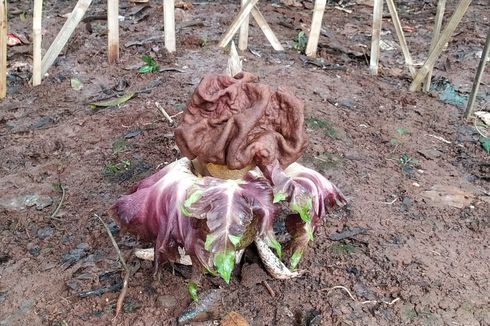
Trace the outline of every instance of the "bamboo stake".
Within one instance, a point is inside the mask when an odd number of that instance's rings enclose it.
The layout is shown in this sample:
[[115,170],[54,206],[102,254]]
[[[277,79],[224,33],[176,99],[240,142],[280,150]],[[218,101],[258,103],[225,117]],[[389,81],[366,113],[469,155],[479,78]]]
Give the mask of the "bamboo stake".
[[[246,50],[248,46],[249,23],[249,16],[246,16],[245,20],[244,21],[240,27],[239,40],[238,44],[238,48],[242,51]],[[241,7],[243,8],[249,0],[241,0]]]
[[253,7],[251,11],[251,13],[253,17],[272,46],[276,51],[284,51],[284,49],[272,30],[260,11],[255,7]]
[[481,80],[486,64],[487,59],[489,55],[490,49],[490,28],[487,33],[486,41],[482,53],[480,61],[475,78],[472,89],[464,116],[464,117],[468,121],[472,113]]
[[232,24],[218,45],[218,46],[223,48],[226,47],[245,20],[249,15],[252,9],[259,0],[249,0],[241,9],[238,15],[232,23]]
[[393,0],[386,0],[390,14],[391,18],[392,18],[395,29],[405,60],[407,66],[410,72],[412,79],[416,73],[415,67],[414,69],[413,61],[410,54],[401,24],[395,5]]
[[34,0],[33,17],[33,66],[32,71],[33,75],[32,78],[32,82],[33,86],[40,85],[42,80],[41,68],[42,54],[42,14],[43,0]]
[[322,21],[326,4],[326,0],[316,0],[313,12],[312,22],[311,29],[305,53],[308,57],[312,57],[312,58],[316,57],[317,48],[321,29]]
[[84,15],[93,0],[79,0],[76,5],[69,17],[67,19],[65,23],[53,42],[45,54],[42,60],[42,66],[41,75],[44,76],[47,72],[58,56]]
[[372,38],[371,46],[370,63],[370,70],[372,75],[378,75],[378,66],[380,54],[380,38],[382,23],[383,0],[374,0],[373,15]]
[[[434,28],[431,44],[429,52],[433,50],[435,46],[440,35],[445,8],[446,2],[446,0],[439,0],[438,2]],[[432,71],[432,67],[427,74],[424,86],[424,91],[427,92],[429,91],[431,85]]]
[[5,98],[7,93],[7,77],[6,79],[7,73],[7,0],[0,0],[0,61],[0,99]]
[[119,0],[108,0],[107,3],[108,7],[107,11],[108,31],[108,62],[111,64],[115,62],[119,59]]
[[164,29],[165,47],[168,52],[176,52],[175,24],[175,4],[174,0],[164,0]]
[[423,81],[429,71],[429,70],[433,68],[435,63],[442,52],[445,45],[447,43],[454,32],[465,13],[472,0],[461,0],[458,4],[454,13],[451,17],[447,25],[442,32],[434,48],[430,53],[429,56],[422,67],[418,71],[414,79],[411,84],[409,89],[413,92],[419,89],[420,85]]

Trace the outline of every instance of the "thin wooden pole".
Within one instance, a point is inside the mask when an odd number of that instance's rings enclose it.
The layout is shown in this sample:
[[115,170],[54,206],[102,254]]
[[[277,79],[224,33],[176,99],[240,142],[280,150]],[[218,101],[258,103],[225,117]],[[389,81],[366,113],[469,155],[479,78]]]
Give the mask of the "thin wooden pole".
[[276,51],[284,51],[284,49],[274,33],[260,11],[255,7],[253,7],[251,11],[251,13],[253,17],[272,46]]
[[79,0],[76,5],[72,12],[68,18],[60,31],[42,59],[42,68],[41,75],[44,76],[45,75],[60,53],[75,29],[83,17],[88,8],[93,0]]
[[42,59],[42,14],[43,0],[34,0],[33,17],[33,64],[32,73],[33,71],[32,82],[33,86],[41,85],[42,77],[41,71],[42,65],[41,66]]
[[[249,15],[245,17],[244,21],[240,27],[239,38],[238,46],[239,50],[243,51],[247,49],[248,45],[249,24]],[[249,0],[241,0],[241,7],[243,8]]]
[[[443,18],[445,10],[446,0],[439,0],[438,2],[436,15],[435,20],[434,29],[431,43],[430,50],[429,52],[433,50],[439,38],[442,25]],[[424,84],[424,91],[427,92],[429,91],[431,84],[432,73],[433,69],[431,68],[428,73]]]
[[108,7],[107,11],[108,31],[108,62],[111,64],[115,62],[119,59],[119,0],[107,0]]
[[223,37],[218,46],[223,48],[226,47],[245,20],[249,15],[252,9],[259,0],[249,0],[241,9],[238,15],[232,23],[232,24],[228,30]]
[[174,0],[164,0],[164,29],[165,47],[168,52],[176,52],[175,24],[175,4]]
[[382,23],[383,0],[374,0],[373,15],[372,38],[371,46],[370,63],[370,70],[372,75],[378,75],[378,66],[380,54],[380,38]]
[[416,71],[414,67],[413,62],[405,37],[397,11],[393,0],[386,0],[388,7],[395,29],[405,60],[405,62],[410,72],[412,78],[416,75]]
[[0,99],[6,98],[7,88],[7,77],[6,79],[7,73],[7,0],[0,0],[0,61]]
[[486,64],[487,58],[489,57],[490,47],[490,30],[489,28],[487,35],[485,44],[477,71],[473,85],[472,89],[464,116],[465,119],[468,120],[473,112],[473,109],[481,80]]
[[429,70],[433,68],[435,63],[442,52],[445,45],[447,43],[454,32],[465,13],[472,0],[461,0],[458,4],[454,13],[451,17],[447,25],[442,32],[440,37],[424,64],[418,71],[416,75],[409,88],[411,92],[418,90],[421,84],[429,71]]
[[322,24],[322,21],[326,4],[326,0],[316,0],[313,11],[312,23],[307,45],[305,53],[309,57],[316,57],[317,48]]

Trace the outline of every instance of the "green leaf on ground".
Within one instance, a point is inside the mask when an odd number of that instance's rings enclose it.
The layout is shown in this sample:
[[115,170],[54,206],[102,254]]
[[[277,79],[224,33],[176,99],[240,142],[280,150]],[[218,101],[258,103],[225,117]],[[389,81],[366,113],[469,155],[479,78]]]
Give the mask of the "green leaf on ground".
[[135,96],[136,93],[129,93],[120,97],[108,100],[107,100],[96,102],[89,103],[89,105],[92,109],[105,108],[113,107],[122,105]]

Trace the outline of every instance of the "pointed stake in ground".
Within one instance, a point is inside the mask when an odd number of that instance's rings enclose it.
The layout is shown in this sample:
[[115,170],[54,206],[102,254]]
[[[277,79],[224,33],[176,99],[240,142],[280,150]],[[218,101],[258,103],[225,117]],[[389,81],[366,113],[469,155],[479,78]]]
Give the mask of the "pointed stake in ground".
[[475,101],[478,91],[481,80],[486,64],[486,62],[490,54],[490,30],[489,28],[487,35],[485,44],[477,71],[473,85],[472,89],[464,116],[464,117],[468,121],[472,113]]
[[7,73],[7,0],[0,0],[0,99],[6,98],[7,88],[7,81],[6,77]]
[[33,75],[32,78],[32,82],[33,86],[41,85],[42,76],[41,72],[42,50],[42,14],[43,0],[34,0],[33,17],[33,66],[32,71]]
[[413,63],[404,34],[398,14],[393,0],[386,0],[388,7],[395,29],[398,38],[405,60],[405,62],[408,68],[412,78],[415,76],[416,72]]
[[119,0],[108,0],[107,3],[108,7],[107,11],[108,31],[108,62],[111,64],[115,62],[119,59]]
[[239,56],[233,40],[231,42],[229,58],[228,59],[228,65],[226,70],[228,75],[231,77],[235,76],[237,74],[242,71],[242,63]]
[[60,53],[75,29],[79,23],[82,19],[85,13],[93,0],[79,0],[76,5],[72,12],[68,18],[60,31],[42,59],[42,68],[41,75],[44,76],[45,75]]
[[256,22],[274,49],[274,50],[279,51],[284,51],[284,49],[280,43],[276,36],[265,19],[260,11],[255,7],[253,7],[251,11],[251,13]]
[[176,52],[175,24],[175,4],[174,0],[163,0],[164,12],[164,31],[165,47],[168,52]]
[[316,57],[317,48],[322,24],[322,21],[325,9],[326,4],[326,0],[316,0],[315,5],[313,11],[312,23],[307,45],[305,52],[307,56],[312,58]]
[[226,47],[241,26],[249,15],[252,9],[259,0],[249,0],[241,9],[238,15],[232,23],[230,27],[223,37],[218,46],[223,48]]
[[[246,16],[245,20],[244,21],[240,27],[239,40],[238,48],[242,51],[246,50],[248,46],[248,42],[249,24],[249,16]],[[241,3],[242,9],[248,1],[249,0],[241,0]]]
[[[443,18],[445,10],[446,0],[439,0],[438,2],[436,15],[435,20],[434,29],[431,44],[430,50],[429,52],[433,50],[439,38],[442,25]],[[430,69],[426,77],[426,79],[424,85],[424,91],[427,92],[429,91],[431,85],[432,71],[434,69]]]
[[418,71],[414,79],[411,84],[409,89],[413,92],[418,90],[420,86],[427,74],[434,66],[437,60],[442,52],[445,45],[447,43],[457,27],[464,15],[472,0],[461,0],[458,4],[453,15],[451,17],[447,25],[442,32],[441,35],[433,49],[430,53],[429,56],[422,67]]
[[370,70],[372,75],[378,75],[378,68],[380,53],[380,38],[382,23],[383,4],[383,0],[374,0],[373,14],[372,37],[371,47],[370,62]]

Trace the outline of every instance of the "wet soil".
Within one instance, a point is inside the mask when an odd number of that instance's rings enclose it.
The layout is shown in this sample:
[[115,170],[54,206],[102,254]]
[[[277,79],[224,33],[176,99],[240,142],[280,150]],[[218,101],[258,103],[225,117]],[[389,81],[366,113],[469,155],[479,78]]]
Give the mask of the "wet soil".
[[[296,0],[297,7],[286,6],[278,1],[265,1],[259,6],[286,49],[283,53],[274,52],[255,23],[251,23],[250,52],[242,52],[244,69],[260,76],[262,82],[275,86],[288,85],[306,104],[306,126],[311,142],[300,162],[327,175],[348,196],[350,205],[331,214],[320,227],[300,267],[308,272],[300,278],[284,281],[272,279],[264,270],[253,247],[247,251],[229,286],[210,276],[204,277],[202,293],[220,288],[221,304],[206,325],[235,310],[253,325],[490,325],[490,211],[489,156],[480,148],[478,132],[462,119],[465,98],[470,90],[490,19],[490,4],[475,0],[438,62],[434,74],[434,89],[427,93],[410,93],[408,74],[386,7],[382,39],[394,49],[382,51],[379,76],[370,76],[368,67],[372,8],[368,1],[328,3],[318,53],[323,62],[309,62],[293,46],[293,40],[301,29],[307,33],[311,18],[312,2]],[[139,8],[125,1],[121,1],[121,58],[115,66],[106,63],[105,1],[94,1],[87,15],[39,87],[29,87],[31,56],[29,44],[9,48],[8,98],[0,102],[0,325],[107,325],[113,322],[115,306],[122,282],[121,266],[107,234],[95,215],[101,216],[109,225],[124,255],[129,257],[133,248],[150,246],[120,232],[107,215],[107,208],[139,180],[180,157],[171,126],[154,107],[158,101],[177,122],[193,90],[206,72],[224,72],[227,54],[216,46],[238,9],[237,1],[196,1],[190,10],[177,9],[177,53],[165,53],[162,38],[162,4],[153,0]],[[164,267],[159,283],[153,279],[152,263],[129,258],[132,275],[122,315],[114,322],[120,325],[172,325],[190,302],[186,287],[191,270],[186,266]],[[428,52],[436,7],[433,1],[397,1],[400,16],[415,63],[422,63]],[[45,4],[43,49],[47,48],[76,2],[46,0]],[[9,1],[9,29],[29,42],[32,11],[29,2]],[[87,103],[137,91],[137,95],[121,107],[93,110]],[[143,55],[152,55],[162,68],[175,68],[157,73],[138,74]],[[476,109],[488,109],[490,75],[483,76]],[[440,190],[454,194],[453,208]],[[448,1],[446,22],[457,1]],[[73,78],[84,84],[80,90],[74,90]],[[448,85],[450,100],[440,101]],[[334,8],[343,5],[350,13]]]

